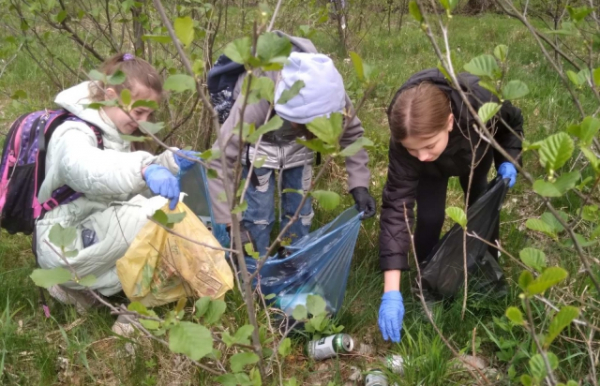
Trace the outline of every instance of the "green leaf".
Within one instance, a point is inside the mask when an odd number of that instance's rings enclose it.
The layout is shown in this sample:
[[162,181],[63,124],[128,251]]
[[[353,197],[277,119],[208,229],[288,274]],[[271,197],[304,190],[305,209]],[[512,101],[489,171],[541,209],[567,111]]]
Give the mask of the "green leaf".
[[[584,248],[588,247],[593,245],[597,243],[594,241],[589,241],[582,235],[578,233],[574,233],[576,239],[579,245]],[[563,244],[568,247],[573,247],[574,245],[573,240],[569,237]]]
[[243,353],[238,353],[234,355],[230,358],[230,365],[233,372],[242,372],[245,366],[257,363],[259,361],[259,357],[255,353],[249,352],[241,352]]
[[260,127],[246,138],[246,141],[253,144],[257,142],[259,137],[269,132],[275,131],[282,127],[284,122],[278,115],[274,115],[268,122]]
[[88,77],[92,80],[100,81],[105,82],[106,80],[106,75],[94,69],[95,70],[91,70],[88,74]]
[[498,103],[491,102],[487,102],[480,107],[478,111],[478,114],[481,120],[485,123],[486,123],[491,119],[497,114],[501,107]]
[[526,290],[529,285],[534,279],[532,274],[528,271],[524,271],[520,274],[519,281],[519,287],[524,290]]
[[185,17],[180,17],[175,19],[173,26],[177,37],[181,42],[183,44],[187,47],[191,44],[194,38],[194,32],[193,21],[191,17],[187,16]]
[[162,210],[158,209],[160,210],[155,211],[155,212],[152,217],[153,220],[164,226],[167,226],[168,222],[168,217],[166,213]]
[[133,109],[138,107],[142,107],[149,108],[155,110],[159,107],[157,102],[152,100],[137,100],[132,104],[131,108]]
[[231,212],[232,214],[236,214],[244,212],[248,209],[248,203],[245,199],[241,204],[237,205]]
[[123,89],[120,94],[121,101],[123,105],[128,106],[131,104],[131,92],[127,89]]
[[163,87],[165,90],[169,90],[177,92],[192,91],[196,90],[196,83],[194,78],[188,75],[184,74],[176,74],[174,75],[170,75],[166,80]]
[[304,81],[300,80],[298,80],[288,89],[284,90],[279,98],[276,103],[279,104],[285,104],[290,100],[299,94],[300,91],[305,85]]
[[528,375],[525,374],[520,377],[521,382],[523,385],[524,386],[531,386],[533,385],[531,377]]
[[592,71],[594,83],[596,87],[600,87],[600,67],[597,68]]
[[298,386],[298,385],[297,381],[295,377],[292,377],[284,382],[284,386]]
[[534,378],[535,379],[541,381],[546,377],[547,373],[543,357],[539,354],[535,354],[529,361],[529,369]]
[[181,212],[179,213],[168,213],[167,216],[167,223],[170,224],[175,224],[181,222],[186,216],[186,212]]
[[357,140],[345,148],[340,152],[340,156],[346,157],[350,157],[356,154],[357,152],[366,147],[371,147],[375,144],[369,139],[365,137],[359,137]]
[[21,90],[17,90],[12,94],[11,99],[16,100],[22,99],[26,99],[27,98],[27,94],[25,91]]
[[206,313],[204,317],[204,322],[209,325],[215,324],[219,322],[226,309],[226,303],[221,300],[211,300],[210,304]]
[[77,256],[79,251],[77,250],[72,250],[70,251],[66,251],[64,252],[64,256],[68,258],[76,257]]
[[213,349],[213,340],[210,331],[205,327],[201,325],[183,321],[172,327],[169,332],[169,349],[173,352],[183,354],[194,360],[199,360],[205,356],[211,354]]
[[226,331],[224,332],[223,332],[221,336],[221,340],[226,344],[227,348],[229,348],[235,344],[236,342],[234,338]]
[[508,46],[501,44],[497,46],[496,46],[494,50],[494,56],[499,60],[502,62],[505,62],[508,56],[508,52],[509,50]]
[[280,58],[282,57],[286,59],[290,54],[292,49],[292,45],[288,38],[279,36],[273,32],[267,32],[259,36],[257,43],[257,49],[256,53],[259,59],[264,63],[270,63],[275,58]]
[[63,284],[72,280],[71,272],[64,268],[60,268],[46,269],[34,269],[30,276],[36,285],[40,287],[48,288],[54,285]]
[[583,147],[580,148],[580,149],[586,158],[589,162],[596,174],[600,174],[600,160],[590,149]]
[[553,228],[549,225],[543,221],[539,219],[528,219],[526,223],[527,228],[532,230],[541,232],[554,239],[557,237],[557,236]]
[[[564,228],[560,222],[552,213],[548,212],[544,212],[540,217],[542,221],[543,221],[547,224],[557,233],[564,231]],[[558,214],[564,222],[568,222],[569,218],[567,214],[563,212],[559,211],[558,210]]]
[[343,130],[343,115],[340,113],[332,113],[330,118],[324,117],[319,117],[314,119],[306,125],[308,130],[325,143],[331,145],[337,145]]
[[247,374],[243,373],[238,373],[234,374],[227,374],[221,375],[215,378],[218,382],[225,386],[235,386],[239,385],[244,386],[255,386],[253,381],[251,381]]
[[298,304],[294,309],[292,315],[293,318],[298,321],[306,320],[308,318],[308,314],[307,310],[305,306],[301,304]]
[[525,321],[524,322],[523,316],[521,312],[518,308],[514,307],[509,307],[506,311],[506,315],[509,320],[516,325],[524,325]]
[[284,358],[291,354],[291,339],[289,338],[285,338],[280,344],[278,350],[279,355],[283,358]]
[[569,78],[573,84],[579,87],[582,86],[585,80],[579,77],[579,75],[573,71],[569,70],[567,72],[568,79]]
[[162,35],[154,35],[148,34],[150,35],[143,35],[141,40],[145,41],[150,40],[158,43],[167,44],[172,42],[172,40],[170,36]]
[[541,272],[547,265],[547,261],[546,256],[544,252],[538,249],[532,248],[525,248],[520,251],[520,258],[523,263],[527,266],[537,271],[537,272]]
[[447,216],[449,217],[463,228],[466,228],[467,224],[467,217],[463,209],[456,207],[448,207],[445,211]]
[[142,131],[144,132],[152,134],[156,134],[164,128],[164,123],[162,122],[155,122],[157,123],[146,121],[139,121],[137,122]]
[[276,296],[276,294],[272,293],[270,294],[269,294],[265,296],[264,297],[265,300],[270,300],[275,298]]
[[547,348],[566,327],[570,325],[572,321],[578,317],[580,311],[578,308],[570,306],[565,306],[556,314],[552,320],[548,329],[548,333],[545,339],[545,347]]
[[259,157],[254,160],[254,167],[257,168],[261,168],[265,163],[267,159],[266,155],[265,156]]
[[582,21],[584,19],[590,14],[593,12],[593,9],[588,7],[575,7],[567,6],[567,9],[572,20],[576,22]]
[[[207,178],[212,179],[220,178],[219,177],[217,171],[214,169],[211,168],[207,169]],[[226,197],[225,200],[223,201],[226,201]]]
[[97,279],[95,275],[91,274],[89,275],[87,275],[79,280],[78,284],[79,284],[85,287],[89,287],[96,283]]
[[195,315],[199,318],[205,315],[208,310],[209,307],[211,302],[211,298],[209,296],[205,296],[196,301],[195,305],[196,309],[196,311]]
[[492,79],[499,79],[501,74],[500,69],[494,57],[488,54],[485,54],[474,58],[468,63],[464,67],[464,69],[474,75],[482,77],[488,77]]
[[326,210],[331,210],[336,209],[340,202],[340,196],[336,192],[320,190],[316,190],[311,193],[312,197],[314,197],[319,203],[322,208]]
[[224,50],[224,54],[234,62],[242,64],[246,64],[249,60],[251,56],[251,41],[250,37],[244,37],[235,40],[227,45]]
[[218,149],[208,149],[200,154],[199,157],[208,162],[210,162],[214,160],[219,159],[221,155],[221,151]]
[[592,143],[598,132],[600,128],[600,119],[590,116],[583,119],[581,124],[569,126],[568,130],[569,134],[576,136],[579,140],[579,144],[583,146],[588,146]]
[[321,296],[317,295],[308,295],[307,300],[307,310],[310,314],[314,315],[318,315],[322,314],[326,312],[326,304],[324,300]]
[[68,15],[67,11],[66,10],[62,10],[57,14],[56,19],[56,20],[58,23],[62,23],[65,20]]
[[569,190],[573,189],[581,177],[578,171],[567,173],[562,174],[555,182],[551,182],[540,180],[535,180],[533,187],[534,191],[540,195],[546,197],[560,197],[564,195]]
[[239,328],[236,332],[234,336],[235,343],[249,345],[250,343],[250,337],[254,330],[254,326],[248,324]]
[[541,164],[549,171],[556,171],[566,163],[570,158],[573,152],[574,148],[573,140],[564,132],[560,132],[549,137],[542,141],[539,150]]
[[550,267],[545,269],[541,275],[528,285],[527,292],[531,295],[536,295],[544,292],[548,289],[566,279],[568,275],[567,271],[562,268],[558,267]]
[[525,83],[519,80],[510,80],[502,89],[502,95],[504,99],[512,100],[524,97],[526,95],[529,93],[529,89]]
[[479,85],[492,93],[499,98],[501,98],[501,96],[496,89],[496,87],[491,83],[486,81],[480,80],[479,83]]
[[140,319],[139,321],[142,326],[149,330],[158,330],[160,327],[160,322],[153,320],[144,319]]
[[108,84],[113,85],[119,85],[125,82],[126,80],[126,76],[120,69],[113,74],[108,77],[107,82]]
[[582,212],[582,217],[584,220],[593,222],[597,222],[599,218],[599,210],[598,206],[594,205],[585,205]]
[[136,312],[142,315],[149,315],[149,312],[147,308],[142,304],[139,302],[135,301],[131,303],[130,303],[127,308],[129,311]]
[[365,78],[364,71],[363,62],[360,56],[355,52],[351,51],[349,54],[353,64],[356,73],[359,80],[363,81]]
[[326,155],[331,154],[335,149],[335,147],[325,144],[321,139],[315,138],[314,139],[308,140],[296,139],[296,142],[303,145],[308,148],[316,152],[320,152],[321,154]]
[[77,237],[77,232],[76,228],[72,227],[63,228],[60,224],[55,224],[51,229],[49,233],[49,241],[56,246],[63,248],[70,246],[73,244]]
[[422,23],[423,21],[424,20],[416,1],[412,0],[409,3],[409,12],[413,17],[416,21]]

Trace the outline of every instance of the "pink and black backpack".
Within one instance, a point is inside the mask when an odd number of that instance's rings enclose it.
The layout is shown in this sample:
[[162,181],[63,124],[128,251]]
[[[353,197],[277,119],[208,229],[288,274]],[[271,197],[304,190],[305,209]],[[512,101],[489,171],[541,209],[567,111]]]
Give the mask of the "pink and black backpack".
[[40,203],[37,198],[40,187],[45,177],[46,149],[51,137],[58,126],[66,121],[76,121],[86,123],[95,133],[99,149],[103,149],[102,133],[99,129],[73,115],[69,112],[63,109],[51,111],[38,111],[26,114],[17,119],[12,125],[6,137],[0,165],[0,226],[12,234],[19,232],[30,234],[34,231],[35,220],[42,217],[47,212],[62,204],[70,202],[82,196],[66,185],[55,190],[46,202]]

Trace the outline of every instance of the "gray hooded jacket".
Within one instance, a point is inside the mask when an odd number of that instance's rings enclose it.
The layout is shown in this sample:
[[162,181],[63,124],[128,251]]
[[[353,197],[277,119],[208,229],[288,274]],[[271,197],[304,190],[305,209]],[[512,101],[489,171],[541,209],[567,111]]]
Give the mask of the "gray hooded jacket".
[[[247,158],[251,161],[256,157],[265,157],[266,161],[262,167],[281,170],[302,166],[306,163],[312,164],[314,156],[311,150],[296,142],[304,133],[293,129],[287,121],[281,128],[264,136],[257,150],[253,145],[242,151],[242,163],[245,164]],[[230,112],[229,117],[224,123],[221,128],[213,148],[224,152],[227,160],[228,168],[227,172],[232,180],[234,166],[238,159],[239,147],[239,137],[234,134],[229,142],[224,143],[232,134],[235,128],[239,126],[241,109],[243,104],[243,99],[239,97],[245,73],[239,78],[234,91],[235,102]],[[227,203],[221,199],[224,195],[223,172],[220,159],[212,162],[209,166],[218,172],[220,178],[209,179],[209,187],[215,219],[216,223],[231,223],[231,214]],[[358,187],[368,187],[370,176],[367,152],[363,149],[354,155],[346,158],[345,162],[348,175],[348,190]],[[246,107],[243,121],[250,124],[254,123],[257,128],[264,124],[268,117],[270,105],[266,99]],[[340,143],[342,147],[346,147],[363,135],[364,130],[359,119],[355,117],[350,123],[341,137]],[[310,53],[318,53],[311,40],[297,37],[292,37],[281,32],[277,31],[278,35],[287,37],[292,42],[294,51]],[[279,80],[280,71],[263,73],[263,75],[271,78],[276,86]],[[346,111],[353,111],[351,101],[346,94]]]

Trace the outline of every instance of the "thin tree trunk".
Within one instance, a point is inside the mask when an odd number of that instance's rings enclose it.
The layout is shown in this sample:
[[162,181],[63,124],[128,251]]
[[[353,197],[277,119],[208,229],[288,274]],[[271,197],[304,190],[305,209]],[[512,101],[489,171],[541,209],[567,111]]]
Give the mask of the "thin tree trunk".
[[393,2],[393,0],[388,0],[388,34],[391,34],[391,14]]
[[409,0],[402,0],[400,8],[400,15],[398,28],[398,32],[400,32],[402,28],[403,22],[403,17],[406,11],[407,5],[407,1]]
[[145,58],[145,44],[142,38],[144,34],[144,29],[140,21],[140,17],[143,13],[143,9],[145,4],[145,0],[140,0],[140,3],[142,3],[142,6],[138,7],[135,6],[131,8],[133,24],[134,42],[134,49],[136,56],[140,57]]

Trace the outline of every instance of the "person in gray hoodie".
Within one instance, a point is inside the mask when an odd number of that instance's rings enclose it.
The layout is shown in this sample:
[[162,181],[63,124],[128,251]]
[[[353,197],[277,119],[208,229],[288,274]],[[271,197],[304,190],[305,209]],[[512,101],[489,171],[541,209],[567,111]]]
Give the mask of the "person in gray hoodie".
[[[275,104],[274,110],[284,121],[284,125],[279,129],[264,136],[258,148],[248,144],[242,151],[243,177],[251,180],[245,197],[249,207],[243,212],[241,226],[243,233],[250,238],[259,254],[264,256],[270,244],[270,234],[275,222],[275,192],[290,189],[306,191],[310,188],[313,174],[313,161],[315,157],[313,151],[300,144],[296,140],[311,137],[305,125],[316,118],[339,112],[345,112],[346,120],[353,116],[352,104],[345,92],[342,78],[330,58],[317,52],[313,44],[307,39],[288,37],[292,42],[294,49],[282,71],[264,73],[275,83],[275,101],[298,80],[304,81],[305,85],[298,94],[284,104]],[[345,159],[348,176],[348,188],[354,199],[358,210],[367,218],[375,214],[376,204],[368,189],[370,176],[367,152],[363,149],[354,155]],[[239,77],[233,95],[236,100],[227,119],[222,126],[212,150],[224,151],[227,161],[230,179],[239,155],[239,136],[232,134],[239,125],[243,98],[238,98],[245,73]],[[222,180],[223,174],[221,160],[214,160],[210,166],[218,172],[220,178],[209,179],[209,187],[216,223],[230,224],[232,217],[227,203],[221,197],[225,188]],[[309,233],[313,215],[310,197],[301,208],[299,220],[292,224],[285,236],[292,241]],[[245,107],[243,121],[258,128],[268,120],[270,104],[266,99]],[[302,195],[295,193],[282,193],[279,205],[280,227],[285,227],[301,203]],[[355,116],[345,129],[340,139],[341,146],[346,147],[362,136],[364,131],[359,119]],[[248,176],[250,163],[256,158],[266,159],[261,167],[253,169],[253,176]]]

